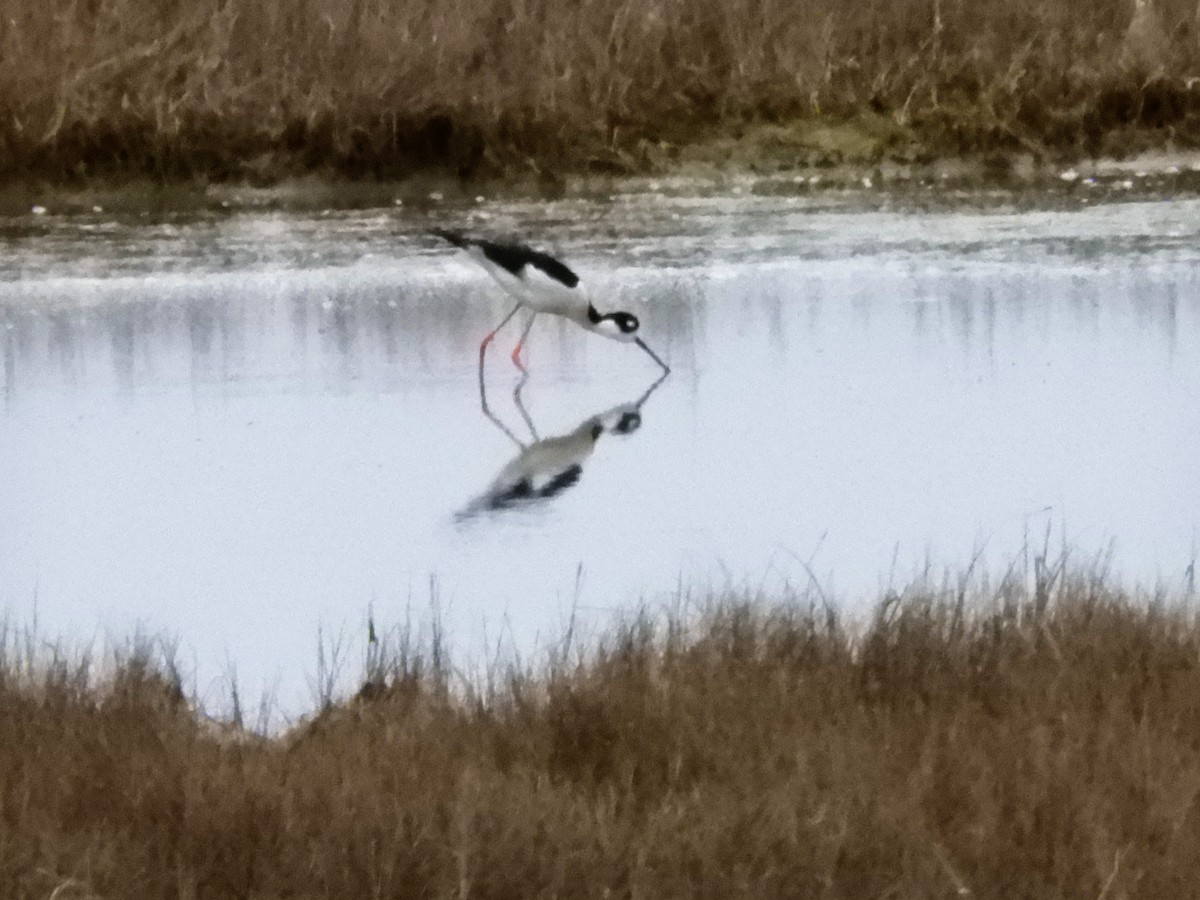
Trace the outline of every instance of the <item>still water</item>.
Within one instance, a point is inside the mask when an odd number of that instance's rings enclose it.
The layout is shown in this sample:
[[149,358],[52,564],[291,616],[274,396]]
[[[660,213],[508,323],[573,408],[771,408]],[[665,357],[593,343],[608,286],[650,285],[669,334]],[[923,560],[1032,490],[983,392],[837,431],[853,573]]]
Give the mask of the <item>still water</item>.
[[[859,608],[931,564],[962,569],[977,555],[996,574],[1048,529],[1082,561],[1107,554],[1113,577],[1150,587],[1184,585],[1200,533],[1200,209],[1197,199],[1015,206],[1001,198],[919,210],[882,201],[636,194],[538,204],[470,204],[297,215],[263,212],[127,219],[42,216],[0,225],[0,616],[49,637],[102,642],[141,631],[175,636],[201,699],[218,704],[234,672],[244,696],[272,690],[285,715],[308,706],[319,635],[341,637],[354,670],[369,613],[382,626],[440,618],[454,648],[468,658],[502,645],[528,656],[560,638],[570,617],[592,621],[689,590],[819,585],[825,594]],[[559,252],[584,278],[598,307],[637,313],[647,342],[673,366],[667,379],[641,351],[540,318],[526,348],[532,375],[522,386],[507,356],[520,325],[499,336],[484,372],[490,418],[481,408],[477,344],[510,305],[483,272],[424,232],[433,223],[525,236]]]

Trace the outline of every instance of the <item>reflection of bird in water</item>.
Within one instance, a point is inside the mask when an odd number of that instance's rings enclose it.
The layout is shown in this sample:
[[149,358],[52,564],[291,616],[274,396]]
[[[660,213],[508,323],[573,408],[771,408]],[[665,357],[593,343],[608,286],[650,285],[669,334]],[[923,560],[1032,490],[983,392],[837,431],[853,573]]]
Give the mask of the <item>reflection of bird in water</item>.
[[560,260],[524,245],[473,238],[456,231],[438,228],[431,232],[465,251],[479,264],[517,301],[516,305],[484,339],[480,346],[480,364],[481,370],[487,347],[500,329],[524,306],[532,312],[511,356],[513,363],[524,372],[520,354],[533,323],[539,313],[559,315],[594,333],[619,341],[636,343],[668,373],[670,368],[638,337],[640,322],[632,313],[618,311],[601,314],[589,300],[578,276]]
[[641,407],[667,376],[665,372],[636,400],[588,417],[568,433],[548,438],[540,438],[522,402],[521,393],[525,379],[519,383],[513,393],[515,403],[533,438],[529,443],[522,441],[489,409],[483,383],[480,382],[482,407],[485,415],[521,449],[518,455],[505,465],[484,493],[471,502],[458,516],[464,518],[485,511],[494,511],[531,506],[552,499],[577,483],[582,475],[584,464],[594,450],[598,440],[603,434],[629,435],[641,426]]

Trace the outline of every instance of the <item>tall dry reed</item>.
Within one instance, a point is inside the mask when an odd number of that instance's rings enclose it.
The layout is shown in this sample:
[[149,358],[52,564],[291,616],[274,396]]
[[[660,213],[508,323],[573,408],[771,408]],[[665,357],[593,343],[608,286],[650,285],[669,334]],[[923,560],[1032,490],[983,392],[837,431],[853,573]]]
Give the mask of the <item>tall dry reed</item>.
[[514,668],[469,685],[454,677],[444,654],[403,649],[375,657],[362,692],[280,737],[258,736],[207,724],[182,698],[176,676],[135,653],[101,679],[95,666],[31,659],[11,642],[0,664],[0,896],[20,900],[73,896],[190,898],[867,897],[1191,897],[1200,874],[1200,622],[1179,603],[1138,597],[1080,578],[970,598],[919,589],[881,602],[869,623],[851,628],[820,606],[719,600],[696,619],[645,617],[533,669]]
[[388,177],[435,164],[469,174],[518,166],[533,169],[641,164],[651,148],[693,142],[750,123],[872,112],[921,131],[944,149],[1020,146],[1077,152],[1102,150],[1109,134],[1131,125],[1168,129],[1177,137],[1200,137],[1200,88],[1186,79],[1200,75],[1200,25],[1192,0],[1117,0],[481,0],[0,0],[0,177],[104,173],[269,177],[310,168]]

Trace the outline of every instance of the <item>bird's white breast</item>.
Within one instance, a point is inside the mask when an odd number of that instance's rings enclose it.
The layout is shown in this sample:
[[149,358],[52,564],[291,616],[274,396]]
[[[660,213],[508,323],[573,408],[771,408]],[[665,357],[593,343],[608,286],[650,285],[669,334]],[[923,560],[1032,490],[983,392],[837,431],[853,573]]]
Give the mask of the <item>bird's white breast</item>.
[[472,247],[469,252],[515,300],[538,312],[576,318],[587,313],[588,300],[581,286],[570,288],[531,265],[525,265],[517,276],[490,260],[477,248]]

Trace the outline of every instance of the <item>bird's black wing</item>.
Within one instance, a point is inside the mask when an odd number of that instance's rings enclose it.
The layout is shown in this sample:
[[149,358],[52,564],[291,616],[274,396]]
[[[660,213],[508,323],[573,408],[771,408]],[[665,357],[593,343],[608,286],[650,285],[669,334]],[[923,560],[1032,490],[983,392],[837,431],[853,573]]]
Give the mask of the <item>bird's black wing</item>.
[[579,277],[565,264],[549,255],[521,244],[496,242],[490,240],[470,238],[459,232],[437,228],[431,232],[461,248],[476,246],[480,248],[487,259],[515,276],[520,276],[526,266],[532,266],[568,288],[574,288],[579,282]]
[[575,288],[578,284],[580,279],[570,268],[560,261],[546,254],[531,250],[529,264],[540,270],[548,276],[569,288]]
[[578,276],[562,262],[546,254],[523,245],[502,243],[481,240],[477,242],[487,259],[515,275],[520,275],[525,266],[532,266],[569,288],[574,288],[579,282]]

